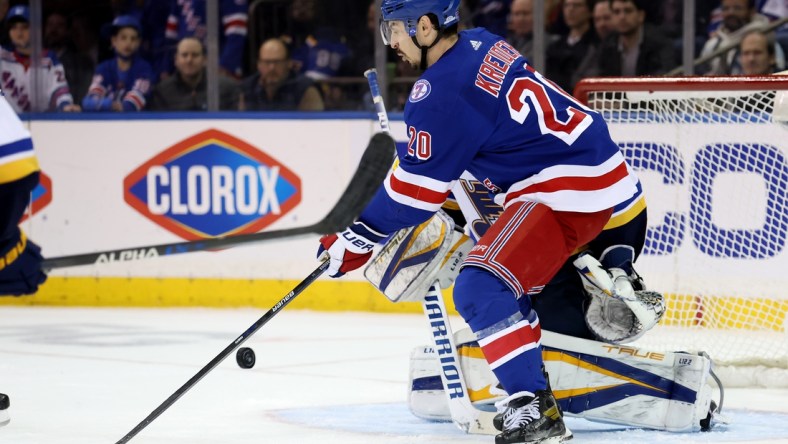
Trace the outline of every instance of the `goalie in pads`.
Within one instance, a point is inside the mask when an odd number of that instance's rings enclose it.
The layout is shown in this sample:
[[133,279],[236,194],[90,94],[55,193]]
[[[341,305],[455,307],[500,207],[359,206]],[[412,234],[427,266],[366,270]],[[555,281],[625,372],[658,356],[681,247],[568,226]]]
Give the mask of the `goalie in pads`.
[[[605,267],[587,251],[573,257],[539,294],[531,294],[540,321],[555,331],[542,331],[542,354],[551,387],[559,406],[565,414],[598,421],[677,432],[695,431],[710,428],[711,387],[708,383],[712,364],[709,357],[685,353],[660,353],[622,345],[641,336],[658,322],[665,310],[660,293],[646,291],[641,280],[632,267],[635,255],[642,248],[642,231],[645,227],[645,211],[639,211],[627,224],[606,230],[590,244],[603,250],[602,258],[610,267]],[[414,415],[427,419],[452,420],[465,430],[474,433],[496,433],[500,428],[490,411],[493,403],[506,405],[508,398],[488,364],[474,334],[467,328],[454,334],[450,352],[441,333],[452,334],[447,321],[435,330],[435,306],[443,307],[440,293],[433,284],[447,289],[456,277],[459,265],[473,246],[473,239],[453,229],[454,221],[440,211],[434,218],[419,226],[402,230],[392,236],[365,270],[366,277],[392,301],[422,301],[426,293],[425,310],[432,325],[435,345],[416,347],[412,352],[408,404]],[[496,208],[489,205],[469,205],[478,182],[466,175],[453,192],[463,208]],[[467,212],[472,237],[496,216],[488,211],[485,215]],[[447,377],[446,373],[463,378],[461,386]],[[543,298],[559,298],[559,303],[547,304]],[[611,244],[614,240],[635,244]],[[446,363],[457,362],[447,371]],[[584,320],[575,315],[583,312]]]

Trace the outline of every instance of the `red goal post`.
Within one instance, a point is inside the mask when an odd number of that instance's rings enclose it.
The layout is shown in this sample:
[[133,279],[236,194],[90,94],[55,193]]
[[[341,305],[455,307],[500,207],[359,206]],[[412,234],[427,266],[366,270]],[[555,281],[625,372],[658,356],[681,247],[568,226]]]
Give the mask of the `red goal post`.
[[635,265],[650,288],[665,293],[669,309],[660,325],[636,344],[662,350],[706,351],[713,357],[727,386],[788,386],[788,194],[788,76],[776,76],[597,78],[585,79],[578,84],[573,94],[581,103],[601,113],[609,124],[610,132],[641,179],[649,208],[649,228],[644,252]]

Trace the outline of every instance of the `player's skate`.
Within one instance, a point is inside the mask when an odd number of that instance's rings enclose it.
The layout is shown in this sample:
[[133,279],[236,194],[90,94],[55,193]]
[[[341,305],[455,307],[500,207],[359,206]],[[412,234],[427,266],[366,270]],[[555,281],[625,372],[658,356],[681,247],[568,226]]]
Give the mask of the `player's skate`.
[[0,427],[4,426],[10,422],[9,409],[10,404],[8,396],[4,394],[0,393]]
[[548,390],[539,390],[533,396],[527,392],[519,392],[495,404],[501,413],[495,417],[493,422],[495,427],[502,432],[495,437],[495,444],[514,444],[559,443],[572,438],[572,434],[564,424],[561,411],[552,393]]

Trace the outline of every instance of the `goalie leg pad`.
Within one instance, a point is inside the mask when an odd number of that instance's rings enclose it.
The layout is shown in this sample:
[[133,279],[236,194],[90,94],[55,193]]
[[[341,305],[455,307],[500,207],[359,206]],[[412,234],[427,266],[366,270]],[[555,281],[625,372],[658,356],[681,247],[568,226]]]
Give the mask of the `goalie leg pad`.
[[708,379],[711,368],[711,360],[706,357],[687,353],[658,352],[570,337],[544,331],[543,341],[545,365],[555,394],[565,412],[569,415],[582,417],[591,420],[676,432],[700,431],[702,421],[708,414],[711,400]]
[[[553,393],[567,416],[580,417],[594,421],[675,432],[689,432],[700,431],[709,414],[712,403],[712,388],[709,382],[712,362],[708,357],[685,353],[663,353],[575,338],[545,331],[543,335],[543,356]],[[455,336],[459,350],[460,364],[466,379],[469,396],[476,408],[482,409],[508,396],[499,387],[494,375],[489,369],[484,369],[480,350],[470,330],[459,330]],[[442,398],[437,393],[424,391],[416,396],[409,395],[409,405],[412,411],[442,412],[433,419],[451,419],[436,406]],[[415,366],[413,359],[433,360],[432,375],[438,376],[438,359],[434,352],[417,355],[414,351],[411,366]],[[411,381],[412,390],[418,386]]]
[[436,421],[452,421],[451,415],[444,390],[440,374],[438,356],[432,346],[421,346],[413,349],[410,356],[409,387],[407,403],[410,410],[416,417]]

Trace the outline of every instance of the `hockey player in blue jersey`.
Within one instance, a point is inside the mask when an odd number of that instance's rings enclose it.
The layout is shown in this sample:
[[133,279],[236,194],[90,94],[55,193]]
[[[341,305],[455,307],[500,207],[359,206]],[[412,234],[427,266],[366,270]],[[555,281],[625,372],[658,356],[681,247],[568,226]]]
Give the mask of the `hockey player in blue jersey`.
[[480,237],[463,264],[454,289],[455,306],[475,334],[492,371],[510,396],[503,403],[496,443],[558,442],[570,436],[542,371],[541,326],[527,293],[548,284],[570,258],[601,234],[613,214],[628,208],[638,210],[638,183],[600,115],[575,100],[531,67],[528,61],[500,37],[480,28],[457,33],[459,0],[383,0],[381,29],[385,41],[405,61],[425,71],[414,85],[404,111],[409,143],[398,152],[399,163],[355,224],[343,232],[321,238],[320,252],[330,257],[329,272],[334,278],[363,265],[370,257],[373,246],[398,229],[422,223],[440,208],[464,170],[474,175],[504,209],[493,225]]
[[138,54],[140,42],[141,27],[137,19],[129,15],[115,17],[112,23],[112,44],[115,55],[112,59],[107,60],[98,65],[87,94],[83,100],[82,105],[84,111],[140,111],[144,109],[150,92],[153,75],[151,65]]
[[[42,257],[38,246],[28,239],[18,226],[20,220],[29,201],[30,194],[39,181],[39,168],[30,135],[0,89],[0,296],[18,296],[35,293],[46,277],[41,268]],[[0,428],[11,420],[8,415],[9,397],[0,392]]]

